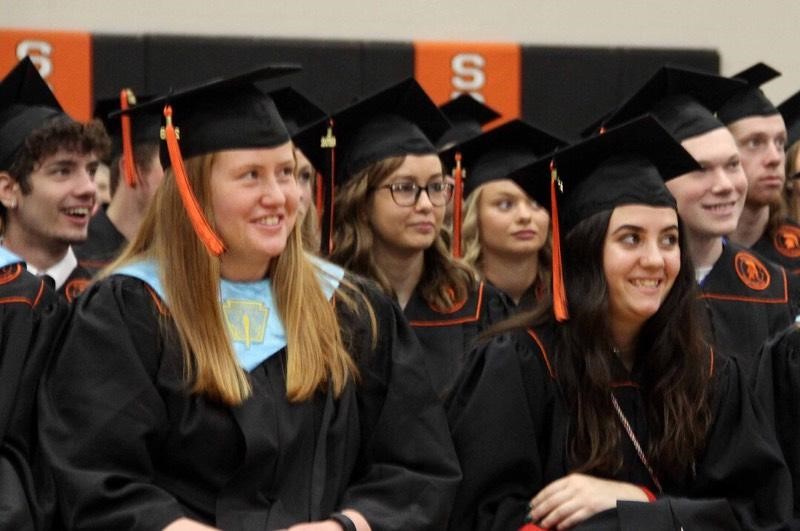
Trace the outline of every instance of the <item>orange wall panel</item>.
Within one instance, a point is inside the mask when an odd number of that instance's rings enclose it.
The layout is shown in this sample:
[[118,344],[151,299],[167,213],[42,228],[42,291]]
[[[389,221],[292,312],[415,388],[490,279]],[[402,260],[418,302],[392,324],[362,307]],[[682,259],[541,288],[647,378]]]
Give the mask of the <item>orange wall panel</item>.
[[484,103],[501,113],[501,119],[488,126],[492,127],[521,115],[521,48],[518,44],[504,43],[434,42],[421,41],[414,43],[414,51],[415,77],[436,103],[440,105],[463,93],[470,93]]
[[91,118],[93,106],[92,79],[92,55],[91,34],[81,32],[57,32],[34,30],[12,30],[0,29],[0,77],[4,76],[21,59],[28,55],[38,67],[41,75],[47,80],[65,111],[76,120],[85,121]]

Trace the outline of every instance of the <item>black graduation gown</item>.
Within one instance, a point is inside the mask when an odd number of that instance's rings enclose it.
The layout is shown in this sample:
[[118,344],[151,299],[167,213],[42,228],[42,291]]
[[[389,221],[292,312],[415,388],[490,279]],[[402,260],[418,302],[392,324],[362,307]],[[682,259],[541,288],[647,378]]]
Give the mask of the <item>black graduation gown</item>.
[[360,285],[374,309],[378,324],[377,343],[373,348],[366,311],[356,315],[338,302],[339,319],[361,373],[358,385],[350,384],[337,400],[325,392],[304,403],[288,403],[285,394],[285,350],[280,351],[249,372],[253,395],[238,407],[227,407],[207,398],[188,394],[182,376],[182,357],[172,322],[158,311],[162,304],[142,281],[117,274],[92,285],[74,305],[61,351],[46,375],[40,395],[43,446],[59,488],[61,514],[68,527],[103,529],[158,529],[185,515],[227,530],[283,529],[295,523],[323,519],[339,508],[356,508],[375,529],[444,529],[460,473],[447,428],[445,413],[433,394],[416,341],[396,305],[368,285]]
[[757,356],[762,344],[794,322],[797,311],[790,295],[797,286],[789,277],[784,269],[737,245],[726,241],[722,254],[701,284],[700,298],[710,319],[710,335],[708,339],[715,347],[716,351],[736,358],[743,373],[749,378],[754,378],[757,364]]
[[[454,441],[462,466],[463,477],[451,518],[451,530],[516,530],[522,525],[528,502],[545,486],[573,470],[566,453],[571,416],[552,372],[552,330],[544,329],[536,333],[522,330],[497,336],[476,351],[447,410]],[[704,453],[695,465],[696,475],[688,485],[673,485],[661,480],[666,493],[654,503],[619,502],[617,509],[598,514],[578,527],[584,529],[673,530],[682,525],[686,529],[755,529],[781,523],[789,514],[791,487],[785,464],[775,442],[764,425],[760,411],[756,410],[734,360],[718,356],[709,359],[715,364],[711,383],[714,387],[712,409],[713,420]],[[634,376],[616,386],[614,392],[642,447],[647,448],[647,424],[642,398]],[[641,485],[657,491],[623,431],[623,469],[613,479]]]
[[786,219],[778,226],[773,237],[766,231],[762,236],[751,248],[755,252],[781,266],[794,275],[800,275],[800,225],[791,220]]
[[535,283],[529,286],[522,295],[519,302],[515,304],[512,298],[507,293],[488,281],[486,280],[486,284],[501,292],[505,297],[511,313],[529,310],[534,308],[538,303],[546,298],[547,289],[538,278]]
[[467,299],[464,304],[448,312],[439,311],[431,307],[422,297],[418,289],[415,289],[404,310],[404,314],[423,347],[425,361],[434,389],[439,397],[445,400],[456,384],[465,362],[467,353],[473,348],[477,336],[490,325],[500,322],[509,315],[509,302],[504,294],[485,282],[480,282],[475,288],[470,290]]
[[91,219],[88,228],[88,239],[83,243],[73,247],[80,265],[91,273],[95,274],[114,260],[119,254],[127,243],[127,238],[113,225],[106,212],[106,206],[99,209]]
[[66,307],[43,281],[27,272],[23,263],[15,263],[0,269],[0,389],[0,529],[46,529],[52,508],[53,486],[40,464],[37,448],[36,396],[40,379],[50,352],[51,344],[65,315]]
[[[776,435],[782,449],[795,486],[794,493],[794,518],[800,519],[800,327],[793,325],[764,345],[761,355],[756,384],[756,392],[763,405],[767,417],[774,425]],[[797,521],[797,528],[800,529],[800,520]]]

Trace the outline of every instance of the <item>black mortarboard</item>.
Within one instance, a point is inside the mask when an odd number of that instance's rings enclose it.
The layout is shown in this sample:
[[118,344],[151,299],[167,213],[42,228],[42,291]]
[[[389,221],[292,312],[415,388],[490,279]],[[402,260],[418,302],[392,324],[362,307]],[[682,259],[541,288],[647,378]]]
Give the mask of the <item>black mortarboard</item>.
[[320,144],[320,137],[324,135],[328,126],[328,114],[322,109],[294,88],[289,86],[269,92],[270,96],[273,100],[295,144],[309,160],[317,171],[325,171],[328,153]]
[[148,113],[155,109],[162,109],[166,120],[163,137],[166,141],[160,152],[164,168],[172,167],[184,206],[198,236],[211,254],[217,256],[224,252],[224,244],[211,227],[204,215],[193,192],[183,165],[183,160],[205,154],[232,149],[272,147],[286,143],[291,139],[272,99],[254,84],[259,81],[281,76],[299,71],[299,65],[269,65],[232,77],[214,80],[167,94],[120,112],[130,115],[132,120],[142,113]]
[[800,139],[800,91],[798,91],[783,102],[777,107],[783,118],[787,129],[788,136],[786,146],[789,147]]
[[335,188],[342,185],[353,176],[373,163],[395,156],[437,154],[434,142],[451,126],[445,116],[425,92],[415,79],[408,78],[403,81],[364,98],[331,116],[332,129],[323,137],[311,134],[311,139],[317,138],[321,145],[335,150],[335,160],[330,165],[328,177],[323,180],[323,204],[321,249],[323,253],[331,253]]
[[731,77],[745,81],[749,85],[730,99],[718,112],[718,117],[726,126],[741,119],[753,116],[771,116],[779,112],[769,99],[765,96],[760,86],[782,74],[763,63],[757,63],[749,68]]
[[112,141],[112,149],[111,160],[122,155],[124,180],[131,188],[135,187],[138,181],[138,172],[136,167],[133,146],[147,143],[160,145],[160,133],[162,113],[160,109],[154,107],[147,111],[138,112],[134,118],[127,114],[116,114],[110,118],[111,113],[130,108],[138,103],[145,103],[154,99],[152,95],[138,97],[129,89],[122,89],[117,97],[101,99],[96,104],[94,113],[103,123]]
[[0,84],[0,170],[7,170],[12,165],[15,156],[27,137],[35,130],[54,118],[61,117],[68,118],[49,87],[40,75],[36,67],[29,57],[25,57],[7,74]]
[[565,146],[566,142],[551,134],[522,120],[517,119],[505,123],[478,136],[456,145],[441,153],[445,165],[451,165],[456,153],[461,153],[461,163],[465,170],[464,185],[464,198],[482,184],[494,180],[507,178],[512,171],[528,164],[552,152],[557,148]]
[[665,180],[700,169],[699,164],[652,116],[648,115],[568,147],[515,172],[511,177],[531,196],[550,209],[553,238],[553,280],[554,306],[558,320],[568,319],[561,263],[560,235],[569,233],[576,224],[592,215],[624,205],[639,204],[676,208],[676,202],[664,184]]
[[449,127],[449,123],[444,115],[424,91],[415,79],[410,78],[363,99],[336,113],[332,116],[336,147],[336,172],[335,181],[337,185],[369,165],[393,156],[432,154],[437,153],[434,143]]
[[[115,156],[122,152],[122,131],[120,114],[115,114],[113,118],[108,115],[121,109],[121,95],[100,99],[96,103],[93,115],[102,121],[112,141]],[[152,108],[150,112],[139,112],[131,122],[131,139],[134,144],[145,143],[160,144],[160,130],[163,116],[161,108]],[[154,100],[154,95],[136,96],[129,90],[125,89],[130,108],[131,107]]]
[[656,117],[667,130],[679,141],[699,135],[724,126],[713,114],[736,94],[747,86],[743,81],[707,73],[680,68],[665,66],[660,69],[624,103],[602,120],[603,129],[617,126],[649,113]]
[[327,118],[327,113],[317,105],[301,93],[292,87],[286,87],[271,91],[268,93],[273,100],[292,138],[300,131],[310,125]]
[[482,126],[502,116],[493,109],[478,100],[469,94],[462,94],[439,107],[449,121],[452,126],[437,140],[437,149],[444,150],[455,144],[464,142],[481,134]]
[[[290,140],[286,127],[272,99],[256,86],[257,82],[294,73],[300,70],[299,65],[287,64],[278,64],[266,66],[235,76],[207,81],[200,84],[174,91],[133,107],[129,111],[133,121],[141,113],[149,113],[156,109],[161,110],[168,106],[172,109],[171,120],[179,131],[181,155],[186,159],[203,154],[229,149],[267,147],[277,146]],[[162,163],[165,168],[171,166],[168,152],[162,148]]]

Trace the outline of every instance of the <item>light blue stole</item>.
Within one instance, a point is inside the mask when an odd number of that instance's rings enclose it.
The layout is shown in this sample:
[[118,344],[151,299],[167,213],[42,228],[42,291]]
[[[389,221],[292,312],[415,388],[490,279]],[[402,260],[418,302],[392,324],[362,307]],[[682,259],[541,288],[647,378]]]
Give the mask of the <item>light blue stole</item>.
[[[220,285],[220,302],[228,332],[241,367],[249,372],[286,346],[286,332],[275,305],[270,279],[251,282],[235,282],[222,279]],[[169,305],[161,282],[159,266],[155,261],[147,260],[128,264],[116,270],[114,274],[130,276],[145,282]],[[337,266],[321,259],[308,255],[317,270],[320,286],[328,299],[332,297],[344,277],[344,270]]]
[[4,247],[0,247],[0,268],[17,263],[21,263],[25,261],[24,260],[8,250]]

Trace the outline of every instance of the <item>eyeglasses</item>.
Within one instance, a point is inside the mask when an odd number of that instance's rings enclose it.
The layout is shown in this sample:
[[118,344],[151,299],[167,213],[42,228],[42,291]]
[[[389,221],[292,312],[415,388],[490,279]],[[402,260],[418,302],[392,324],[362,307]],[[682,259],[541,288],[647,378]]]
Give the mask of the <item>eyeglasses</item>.
[[385,185],[378,187],[378,189],[388,188],[395,203],[399,206],[414,206],[418,201],[423,190],[425,191],[432,205],[437,206],[443,206],[451,199],[453,192],[453,184],[445,181],[433,181],[422,187],[413,182],[398,182]]

